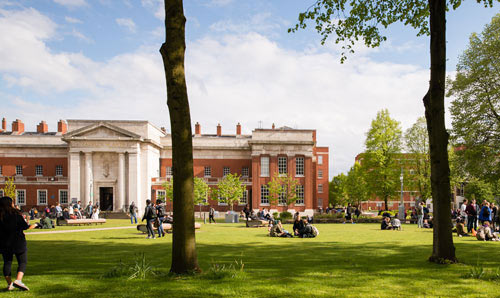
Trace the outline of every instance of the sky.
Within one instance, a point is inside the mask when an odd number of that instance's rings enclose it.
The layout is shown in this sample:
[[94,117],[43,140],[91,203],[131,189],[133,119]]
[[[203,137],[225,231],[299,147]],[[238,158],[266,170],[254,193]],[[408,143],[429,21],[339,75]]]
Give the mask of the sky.
[[[298,15],[312,4],[314,0],[184,0],[186,19],[186,71],[192,123],[201,123],[202,133],[215,133],[217,124],[221,124],[223,134],[234,134],[237,122],[241,123],[243,134],[250,134],[255,127],[270,128],[272,124],[302,129],[317,129],[318,146],[328,146],[330,151],[330,177],[349,170],[356,155],[364,150],[365,135],[378,111],[387,108],[393,118],[401,122],[402,129],[407,130],[424,112],[422,98],[428,88],[429,72],[428,37],[417,37],[415,30],[396,24],[383,31],[388,40],[380,47],[372,50],[359,44],[344,64],[340,64],[340,49],[331,40],[324,45],[320,43],[320,36],[311,28],[288,34],[287,29],[295,25]],[[27,131],[34,131],[41,120],[47,121],[50,131],[55,131],[58,119],[115,119],[148,120],[157,126],[169,128],[169,117],[166,102],[166,87],[161,57],[158,50],[165,39],[163,2],[158,0],[0,0],[0,118],[6,117],[9,124],[16,119],[24,121]],[[465,50],[471,33],[481,31],[494,15],[500,12],[500,4],[488,9],[470,0],[447,15],[447,70],[449,76],[453,76],[459,55]]]

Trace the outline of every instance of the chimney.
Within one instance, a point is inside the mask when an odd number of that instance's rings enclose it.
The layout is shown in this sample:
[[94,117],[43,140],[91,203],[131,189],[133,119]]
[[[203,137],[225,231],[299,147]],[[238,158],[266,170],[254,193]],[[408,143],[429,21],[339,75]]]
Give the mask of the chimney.
[[37,133],[47,133],[48,131],[48,126],[45,121],[42,121],[38,124],[37,129]]
[[166,134],[167,132],[166,133],[166,128],[164,127],[162,127],[160,128],[162,132]]
[[2,119],[2,123],[1,127],[0,132],[5,131],[6,131],[7,127],[6,129],[7,122],[6,124],[6,119],[4,118]]
[[236,135],[241,135],[241,125],[239,122],[236,126]]
[[195,135],[197,136],[201,136],[201,127],[199,123],[197,122],[196,121],[195,128]]
[[217,126],[217,136],[221,136],[221,127],[220,122]]
[[275,128],[275,124],[273,122],[272,127],[273,131]]
[[58,133],[61,134],[65,134],[67,131],[67,123],[63,120],[59,120],[58,125]]
[[20,119],[16,119],[16,121],[12,122],[12,133],[14,134],[18,134],[18,135],[23,133],[24,131],[24,124]]

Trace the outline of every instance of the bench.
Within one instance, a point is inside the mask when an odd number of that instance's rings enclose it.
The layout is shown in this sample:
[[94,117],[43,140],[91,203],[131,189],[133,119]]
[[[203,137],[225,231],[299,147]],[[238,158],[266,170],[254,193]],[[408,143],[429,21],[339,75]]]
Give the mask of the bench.
[[82,225],[101,224],[106,223],[106,219],[60,219],[62,220],[57,220],[57,225],[66,225],[70,226],[75,225]]
[[247,228],[248,227],[263,227],[268,226],[269,222],[270,221],[266,220],[254,219],[256,220],[252,220],[246,221]]
[[[172,231],[172,224],[168,223],[163,223],[162,225],[165,232],[167,233]],[[140,224],[138,225],[137,226],[137,230],[143,233],[147,233],[147,228],[145,224]],[[195,223],[195,229],[199,229],[201,228],[201,224],[199,223]],[[153,231],[157,231],[157,228],[155,224],[153,227]]]

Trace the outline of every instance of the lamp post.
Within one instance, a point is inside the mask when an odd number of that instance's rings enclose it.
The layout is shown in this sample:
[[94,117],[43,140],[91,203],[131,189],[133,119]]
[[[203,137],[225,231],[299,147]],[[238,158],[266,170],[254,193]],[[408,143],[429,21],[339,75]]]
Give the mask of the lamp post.
[[403,173],[403,168],[401,168],[400,183],[401,181],[401,198],[398,213],[399,214],[399,218],[401,221],[405,220],[405,214],[404,216],[405,210],[403,198],[403,178],[404,180]]

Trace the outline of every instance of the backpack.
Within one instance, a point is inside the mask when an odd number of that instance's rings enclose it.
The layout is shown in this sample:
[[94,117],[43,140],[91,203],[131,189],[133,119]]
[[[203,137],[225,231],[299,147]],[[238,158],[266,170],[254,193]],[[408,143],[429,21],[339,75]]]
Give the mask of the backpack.
[[165,206],[161,205],[160,205],[158,206],[157,207],[157,213],[158,217],[164,217],[166,212],[165,211]]
[[318,230],[315,226],[311,226],[312,228],[312,233],[314,236],[315,237],[319,235],[319,231]]

